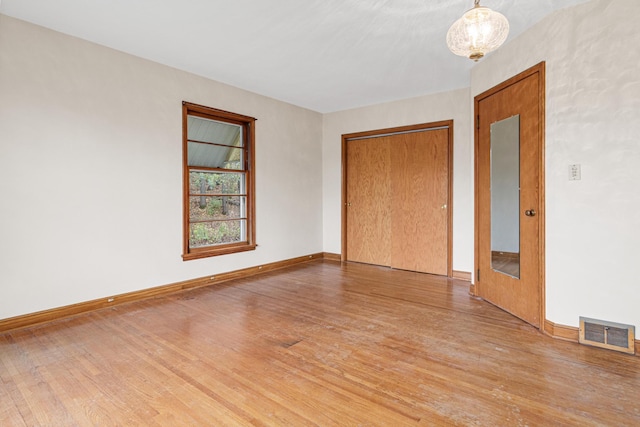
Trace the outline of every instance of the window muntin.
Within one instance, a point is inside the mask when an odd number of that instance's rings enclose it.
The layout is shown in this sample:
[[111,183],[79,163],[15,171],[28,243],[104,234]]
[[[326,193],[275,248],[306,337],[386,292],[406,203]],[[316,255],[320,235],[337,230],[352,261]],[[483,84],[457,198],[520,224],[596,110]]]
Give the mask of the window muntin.
[[184,249],[183,256],[184,260],[255,249],[255,241],[253,157],[253,126],[255,119],[249,117],[184,102],[183,107],[184,197]]

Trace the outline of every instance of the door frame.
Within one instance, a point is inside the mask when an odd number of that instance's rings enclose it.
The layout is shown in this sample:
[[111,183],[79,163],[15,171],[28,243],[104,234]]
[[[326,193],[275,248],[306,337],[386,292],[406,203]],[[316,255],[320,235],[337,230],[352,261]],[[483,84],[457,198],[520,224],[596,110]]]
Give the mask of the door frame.
[[342,176],[341,239],[341,261],[346,263],[347,259],[347,158],[347,146],[349,141],[361,139],[395,135],[396,134],[419,132],[448,128],[448,190],[447,205],[448,209],[447,222],[447,277],[453,277],[452,260],[453,231],[452,227],[453,219],[453,120],[442,121],[403,126],[351,133],[342,135]]
[[545,62],[543,61],[474,97],[474,210],[474,282],[471,286],[470,294],[477,296],[482,285],[477,276],[479,269],[479,196],[478,178],[479,170],[478,160],[479,142],[479,104],[481,100],[485,99],[522,80],[537,73],[539,78],[538,93],[539,110],[538,115],[538,125],[539,129],[538,146],[539,153],[538,164],[539,175],[538,180],[538,202],[539,212],[538,251],[539,262],[538,275],[538,283],[540,299],[540,330],[544,331],[546,319],[545,268],[545,171],[545,74]]

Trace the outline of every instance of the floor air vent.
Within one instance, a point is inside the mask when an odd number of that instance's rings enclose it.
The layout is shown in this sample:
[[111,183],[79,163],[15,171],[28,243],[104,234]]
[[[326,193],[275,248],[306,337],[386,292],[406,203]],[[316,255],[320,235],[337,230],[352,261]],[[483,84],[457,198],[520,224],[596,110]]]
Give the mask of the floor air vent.
[[634,326],[615,323],[611,322],[580,317],[580,321],[579,342],[583,344],[614,350],[631,354],[635,354],[635,330]]

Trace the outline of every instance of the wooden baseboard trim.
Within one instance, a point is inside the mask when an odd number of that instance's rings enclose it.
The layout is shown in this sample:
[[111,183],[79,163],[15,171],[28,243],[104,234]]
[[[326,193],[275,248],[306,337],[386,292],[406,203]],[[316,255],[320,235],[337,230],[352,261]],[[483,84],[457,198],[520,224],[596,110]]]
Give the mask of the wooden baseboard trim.
[[469,272],[452,270],[452,278],[466,281],[470,282],[471,280],[471,273]]
[[491,253],[492,259],[496,258],[501,259],[520,260],[520,254],[518,253],[508,252],[496,251],[492,251]]
[[339,254],[324,252],[323,255],[323,259],[331,261],[334,261],[341,262],[342,260],[341,254]]
[[475,297],[476,295],[477,297],[476,288],[475,284],[471,283],[469,287],[469,294]]
[[[544,327],[544,333],[554,338],[573,342],[578,343],[579,341],[579,328],[573,327],[557,324],[548,320],[545,320]],[[640,357],[640,340],[635,340],[634,344],[635,348],[635,355]]]
[[579,328],[556,324],[548,320],[545,320],[544,325],[544,332],[554,338],[559,339],[575,342],[577,343],[579,339]]
[[190,289],[207,286],[231,280],[249,277],[317,259],[327,259],[332,260],[332,256],[326,257],[323,252],[252,267],[184,281],[117,295],[110,296],[98,299],[42,311],[0,320],[0,333],[22,328],[30,327],[89,312],[126,303],[167,295]]

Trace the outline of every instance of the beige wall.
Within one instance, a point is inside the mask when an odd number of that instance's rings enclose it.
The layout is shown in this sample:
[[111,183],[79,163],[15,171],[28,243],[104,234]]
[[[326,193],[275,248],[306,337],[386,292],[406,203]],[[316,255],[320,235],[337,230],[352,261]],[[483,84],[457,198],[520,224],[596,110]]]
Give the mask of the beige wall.
[[[474,67],[471,74],[473,96],[541,61],[546,61],[546,307],[548,320],[564,325],[578,326],[579,315],[640,326],[640,288],[637,283],[637,265],[640,258],[640,167],[640,33],[636,22],[640,14],[640,2],[636,0],[594,0],[587,3],[557,12],[509,43]],[[569,181],[569,164],[581,164],[582,177],[581,181]]]
[[[0,226],[0,319],[60,306],[266,263],[322,251],[322,187],[321,151],[322,115],[254,94],[0,15]],[[257,223],[257,251],[186,262],[181,260],[182,240],[182,129],[181,102],[185,100],[256,117]]]
[[[473,135],[471,127],[474,96],[542,60],[547,62],[546,175],[546,283],[547,319],[560,324],[577,326],[579,315],[632,324],[640,328],[639,296],[635,268],[640,255],[640,196],[637,188],[640,181],[640,34],[634,20],[640,13],[638,0],[597,0],[555,13],[481,61],[472,71],[470,88],[322,115],[62,35],[0,15],[0,194],[2,198],[0,229],[0,319],[30,312],[321,251],[340,253],[341,134],[449,119],[454,119],[454,270],[473,271]],[[258,251],[190,262],[181,262],[181,199],[180,104],[182,99],[257,117],[257,179]],[[583,167],[581,181],[568,181],[568,165],[578,163]]]
[[419,97],[324,115],[323,150],[323,177],[324,247],[326,252],[341,253],[341,136],[348,133],[453,119],[454,123],[453,244],[453,270],[471,272],[473,268],[473,148],[470,112],[468,107],[469,93],[468,88],[455,91]]

